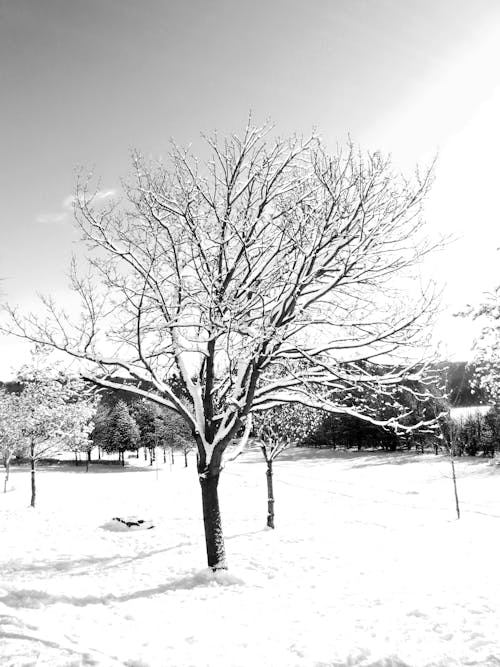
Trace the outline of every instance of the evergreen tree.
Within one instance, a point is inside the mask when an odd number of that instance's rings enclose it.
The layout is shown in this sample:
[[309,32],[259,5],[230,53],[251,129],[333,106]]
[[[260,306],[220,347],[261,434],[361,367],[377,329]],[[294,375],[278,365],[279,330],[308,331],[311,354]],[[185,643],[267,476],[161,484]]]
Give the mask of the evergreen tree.
[[124,452],[137,450],[140,438],[139,429],[135,420],[130,414],[127,404],[120,399],[112,409],[105,425],[101,433],[101,438],[102,448],[107,452],[118,452],[120,461],[124,466]]

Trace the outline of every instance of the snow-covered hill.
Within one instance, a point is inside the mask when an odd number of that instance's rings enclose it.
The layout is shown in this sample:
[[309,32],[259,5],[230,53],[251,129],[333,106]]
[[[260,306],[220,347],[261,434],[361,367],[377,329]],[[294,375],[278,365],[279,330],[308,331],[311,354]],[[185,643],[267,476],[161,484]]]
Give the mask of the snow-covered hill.
[[[54,468],[39,471],[38,508],[29,510],[29,472],[15,469],[12,478],[13,491],[0,495],[0,666],[61,667],[71,665],[178,667],[338,667],[342,666],[403,667],[477,665],[483,667],[500,665],[500,584],[498,568],[500,552],[500,467],[484,459],[457,461],[463,518],[456,522],[448,460],[430,455],[362,453],[292,450],[276,461],[276,531],[265,530],[266,500],[265,468],[258,452],[248,452],[225,470],[221,484],[221,501],[230,571],[217,579],[206,570],[200,494],[194,467],[143,468],[132,458],[128,467]],[[153,522],[153,530],[113,531],[112,518],[129,516]]]

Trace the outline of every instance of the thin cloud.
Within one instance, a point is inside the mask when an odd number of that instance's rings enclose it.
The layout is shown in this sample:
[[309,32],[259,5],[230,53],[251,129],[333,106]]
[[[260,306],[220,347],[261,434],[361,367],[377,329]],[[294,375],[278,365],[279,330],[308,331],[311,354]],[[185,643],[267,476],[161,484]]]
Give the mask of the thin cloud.
[[110,190],[103,191],[99,191],[96,193],[94,198],[98,200],[102,200],[113,196],[117,193],[114,189],[108,189]]
[[[36,217],[36,222],[42,224],[54,224],[63,222],[68,219],[69,215],[72,211],[76,199],[74,195],[69,195],[62,201],[61,210],[51,213],[41,214]],[[112,188],[107,190],[100,190],[93,195],[93,200],[97,202],[101,202],[106,199],[115,195],[116,191]]]
[[55,213],[41,214],[36,217],[36,222],[42,224],[46,224],[59,223],[64,221],[67,217],[67,212],[61,212],[59,213]]

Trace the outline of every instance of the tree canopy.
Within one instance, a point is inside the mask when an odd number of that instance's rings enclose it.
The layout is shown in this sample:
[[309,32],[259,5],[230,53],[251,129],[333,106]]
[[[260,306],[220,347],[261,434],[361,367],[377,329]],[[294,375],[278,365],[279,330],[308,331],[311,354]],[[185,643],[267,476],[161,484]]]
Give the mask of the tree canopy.
[[[90,272],[84,273],[72,265],[71,280],[82,307],[79,321],[45,297],[46,318],[23,314],[8,308],[9,332],[61,350],[93,364],[86,376],[102,386],[130,391],[176,411],[185,421],[196,439],[206,530],[215,515],[216,494],[203,486],[217,486],[224,451],[238,434],[249,432],[252,413],[292,403],[375,419],[361,399],[353,407],[346,398],[352,390],[389,396],[398,386],[425,374],[426,366],[418,363],[418,352],[423,351],[435,306],[434,289],[418,280],[420,263],[437,244],[426,238],[421,212],[432,179],[429,171],[406,178],[394,173],[389,160],[378,151],[363,153],[350,144],[331,156],[318,136],[279,138],[271,126],[257,127],[249,123],[241,135],[206,137],[208,156],[204,162],[174,144],[168,162],[150,163],[137,152],[133,154],[133,177],[124,187],[124,199],[110,202],[99,197],[92,178],[78,180],[74,214],[90,253]],[[187,400],[182,400],[167,381],[175,371]],[[125,372],[131,380],[128,386],[114,381],[115,374]],[[221,543],[221,535],[212,534],[212,547]],[[143,389],[145,379],[154,388]]]

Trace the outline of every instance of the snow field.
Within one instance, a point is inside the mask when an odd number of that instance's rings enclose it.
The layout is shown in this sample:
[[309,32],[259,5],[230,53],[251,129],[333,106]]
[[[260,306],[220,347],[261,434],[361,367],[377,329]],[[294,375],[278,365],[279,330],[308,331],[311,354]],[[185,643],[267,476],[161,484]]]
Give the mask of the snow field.
[[[214,575],[206,569],[200,493],[192,460],[186,470],[180,462],[155,470],[132,458],[125,470],[100,466],[41,470],[38,476],[38,508],[29,509],[29,472],[15,470],[12,477],[13,490],[0,497],[0,552],[3,565],[0,583],[0,665],[49,667],[88,665],[150,667],[369,667],[500,666],[500,586],[498,575],[500,503],[500,468],[485,459],[457,461],[463,518],[456,522],[448,460],[428,455],[291,450],[275,462],[276,531],[265,529],[266,505],[265,465],[259,452],[249,451],[224,471],[219,489],[230,572]],[[112,517],[130,515],[154,521],[153,530],[123,532],[110,529]]]

